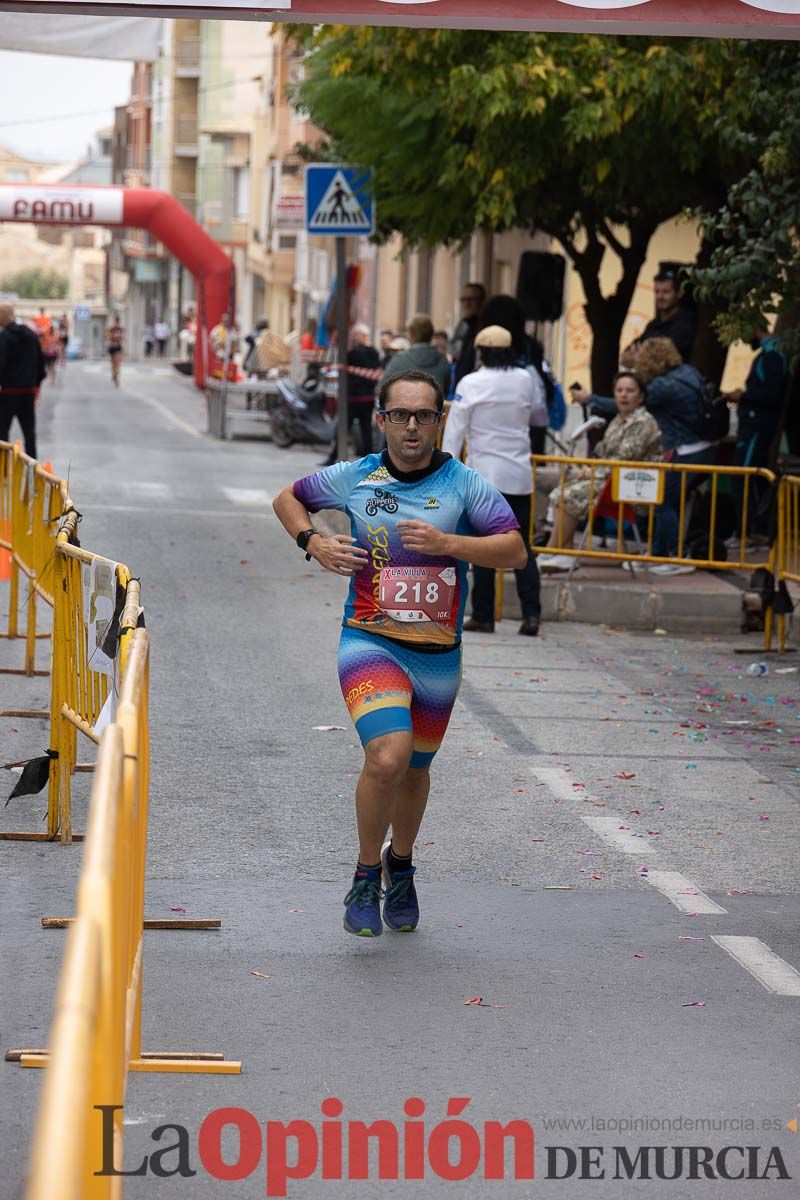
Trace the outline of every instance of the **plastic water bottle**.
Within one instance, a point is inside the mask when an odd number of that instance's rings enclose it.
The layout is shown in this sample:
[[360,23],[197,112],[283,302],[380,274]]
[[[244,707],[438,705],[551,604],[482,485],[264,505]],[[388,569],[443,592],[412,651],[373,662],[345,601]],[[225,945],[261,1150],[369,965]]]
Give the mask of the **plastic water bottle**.
[[750,676],[756,677],[768,674],[768,667],[766,663],[762,662],[753,662],[747,669],[746,673]]

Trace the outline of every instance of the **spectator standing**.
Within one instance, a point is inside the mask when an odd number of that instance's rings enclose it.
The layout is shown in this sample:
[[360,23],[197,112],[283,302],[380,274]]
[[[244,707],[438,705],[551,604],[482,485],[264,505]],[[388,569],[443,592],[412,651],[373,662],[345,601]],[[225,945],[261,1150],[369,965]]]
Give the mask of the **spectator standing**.
[[269,329],[269,322],[267,316],[263,316],[256,322],[255,327],[244,339],[247,348],[245,352],[242,367],[244,374],[255,373],[258,369],[255,363],[255,351],[256,345],[262,333]]
[[235,381],[237,374],[237,367],[235,356],[239,349],[239,336],[235,321],[232,321],[230,314],[226,312],[222,314],[219,322],[212,329],[209,336],[211,350],[218,360],[211,371],[212,377],[219,379],[223,377],[224,366],[227,361],[227,376],[229,381]]
[[465,285],[460,298],[461,310],[461,318],[453,336],[452,351],[455,364],[455,384],[465,375],[475,370],[475,350],[474,341],[480,325],[481,311],[486,299],[486,290],[481,283],[472,282]]
[[169,324],[162,319],[155,323],[154,328],[155,337],[158,347],[158,354],[160,358],[164,358],[165,356],[171,334],[171,330]]
[[145,324],[142,335],[144,355],[145,359],[148,359],[152,356],[155,345],[155,336],[153,326],[149,324]]
[[[366,325],[356,324],[351,333],[351,346],[347,355],[348,429],[358,424],[360,436],[359,455],[363,457],[372,453],[372,421],[375,404],[375,393],[380,371],[380,357],[376,348],[370,344],[370,331]],[[337,432],[335,430],[329,457],[320,465],[327,466],[337,461]]]
[[407,349],[395,353],[385,369],[380,382],[381,386],[396,375],[409,371],[421,371],[433,377],[444,394],[447,394],[450,375],[450,368],[446,357],[430,343],[435,331],[430,317],[424,314],[418,314],[409,322],[408,331],[410,344]]
[[[751,343],[752,348],[759,351],[751,366],[744,389],[738,389],[726,395],[729,404],[736,405],[738,413],[738,427],[735,457],[735,465],[745,467],[769,467],[772,444],[780,428],[789,374],[789,364],[786,355],[781,351],[778,338],[762,329],[755,333]],[[754,477],[750,483],[747,522],[747,531],[763,538],[769,531],[766,511],[766,481]],[[739,502],[738,510],[740,519],[739,538],[732,539],[729,543],[732,549],[739,543],[744,526],[742,521],[744,490],[742,482],[739,478],[736,482]]]
[[196,316],[193,308],[189,308],[185,313],[183,319],[183,326],[178,335],[179,351],[181,359],[185,361],[191,361],[194,355],[196,339]]
[[0,302],[0,441],[8,441],[12,420],[16,418],[24,438],[25,453],[32,458],[37,457],[35,403],[39,388],[46,374],[45,362],[39,338],[28,326],[16,322],[13,305]]
[[307,323],[305,329],[300,338],[300,347],[301,351],[308,352],[313,351],[316,346],[316,322],[311,318]]
[[527,335],[524,310],[515,297],[507,294],[498,294],[487,299],[481,311],[480,329],[496,324],[510,332],[516,365],[527,370],[531,377],[537,397],[537,410],[541,418],[530,425],[530,448],[532,453],[543,453],[545,448],[545,430],[549,417],[548,391],[544,369],[543,349],[538,340]]
[[656,317],[648,323],[638,341],[639,345],[653,338],[669,338],[677,348],[683,362],[690,360],[696,333],[696,315],[692,310],[681,306],[680,285],[677,270],[668,267],[654,276],[654,285]]
[[[538,634],[541,611],[539,575],[535,559],[530,550],[530,529],[532,480],[529,428],[534,421],[546,421],[546,405],[529,372],[518,365],[510,331],[498,326],[490,326],[478,332],[475,343],[480,363],[478,370],[464,377],[460,382],[449,413],[441,448],[459,459],[466,438],[468,455],[467,463],[502,493],[514,513],[527,548],[527,564],[515,573],[523,618],[518,633],[533,637]],[[464,623],[463,630],[484,633],[494,632],[494,607],[495,573],[493,568],[473,566],[472,617]]]

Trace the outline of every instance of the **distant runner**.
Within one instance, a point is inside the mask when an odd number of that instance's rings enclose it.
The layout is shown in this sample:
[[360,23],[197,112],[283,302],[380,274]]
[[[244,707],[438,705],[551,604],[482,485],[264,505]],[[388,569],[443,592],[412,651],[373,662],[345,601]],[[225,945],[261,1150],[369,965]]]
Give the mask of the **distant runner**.
[[121,363],[124,344],[124,330],[116,313],[112,323],[106,331],[106,343],[111,363],[112,380],[116,387],[120,386]]
[[[345,899],[344,930],[357,936],[376,937],[382,933],[380,901],[384,884],[383,921],[389,929],[405,933],[416,928],[419,916],[411,854],[428,799],[430,765],[443,739],[461,681],[461,631],[468,590],[467,563],[521,569],[528,559],[517,521],[503,496],[480,475],[436,448],[444,397],[437,383],[423,372],[411,371],[392,377],[378,392],[378,425],[386,437],[387,449],[352,462],[339,462],[284,489],[274,501],[274,511],[299,547],[328,571],[351,578],[339,649],[339,683],[366,754],[356,793],[359,856],[352,886]],[[326,537],[313,527],[309,513],[335,508],[349,514],[352,534]],[[383,842],[391,825],[391,840]]]

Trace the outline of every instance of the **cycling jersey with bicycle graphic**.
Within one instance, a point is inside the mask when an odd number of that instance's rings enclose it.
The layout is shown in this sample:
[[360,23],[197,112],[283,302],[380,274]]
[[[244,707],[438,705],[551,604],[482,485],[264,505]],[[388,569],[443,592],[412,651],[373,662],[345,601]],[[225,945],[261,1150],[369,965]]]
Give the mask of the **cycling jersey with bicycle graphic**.
[[487,536],[520,528],[505,498],[479,474],[438,450],[428,468],[408,473],[398,471],[385,451],[353,462],[338,463],[294,483],[294,495],[312,514],[324,508],[341,510],[349,515],[352,535],[371,558],[351,579],[342,625],[401,641],[413,648],[453,647],[460,639],[468,588],[466,563],[446,556],[431,556],[404,549],[396,525],[401,520],[421,519],[452,535]]

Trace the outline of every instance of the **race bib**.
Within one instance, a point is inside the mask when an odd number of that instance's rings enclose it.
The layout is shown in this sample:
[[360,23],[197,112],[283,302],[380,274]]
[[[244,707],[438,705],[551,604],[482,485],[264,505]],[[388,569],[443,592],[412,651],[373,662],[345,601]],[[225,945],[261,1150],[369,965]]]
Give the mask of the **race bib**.
[[424,566],[384,567],[380,572],[378,605],[384,613],[398,621],[409,622],[450,622],[456,583],[456,571],[454,567],[441,568]]

